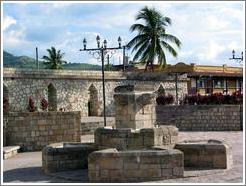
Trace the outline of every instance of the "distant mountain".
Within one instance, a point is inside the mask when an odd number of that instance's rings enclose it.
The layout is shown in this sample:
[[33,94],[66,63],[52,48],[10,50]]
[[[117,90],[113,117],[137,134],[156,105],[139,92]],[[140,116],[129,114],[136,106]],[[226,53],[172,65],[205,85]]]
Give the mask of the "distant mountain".
[[[3,51],[3,66],[9,68],[24,68],[33,69],[37,69],[37,65],[36,60],[27,56],[15,56],[5,51]],[[88,64],[84,63],[68,63],[63,65],[63,69],[72,70],[101,70],[101,66],[97,65]],[[39,67],[40,69],[44,69],[45,67],[44,63],[41,61],[39,61]]]
[[[32,58],[25,56],[15,56],[5,51],[3,51],[3,65],[4,67],[19,68],[36,68],[36,61]],[[40,65],[40,68],[44,68],[44,66],[42,65]]]

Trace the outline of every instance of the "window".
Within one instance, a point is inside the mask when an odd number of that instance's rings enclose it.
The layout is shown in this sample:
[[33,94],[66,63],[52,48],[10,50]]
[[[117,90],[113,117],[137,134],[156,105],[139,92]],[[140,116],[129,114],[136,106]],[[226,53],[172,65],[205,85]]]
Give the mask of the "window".
[[224,82],[221,80],[214,80],[214,88],[223,88],[224,86]]
[[88,116],[97,116],[99,115],[98,111],[99,107],[98,95],[98,91],[94,85],[92,84],[89,88],[89,93],[88,108]]
[[198,88],[204,88],[204,80],[198,80]]
[[48,89],[48,110],[51,111],[57,111],[57,92],[54,86],[52,85],[54,84],[49,84]]

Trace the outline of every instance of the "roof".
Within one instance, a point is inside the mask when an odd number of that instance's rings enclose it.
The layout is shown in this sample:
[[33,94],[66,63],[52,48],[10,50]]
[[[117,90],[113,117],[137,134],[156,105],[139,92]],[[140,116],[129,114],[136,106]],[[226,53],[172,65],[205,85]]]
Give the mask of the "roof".
[[189,77],[190,76],[213,76],[232,77],[242,77],[243,75],[243,68],[237,67],[231,67],[226,65],[218,66],[202,65],[198,65],[192,64],[188,65],[184,63],[180,62],[182,63],[178,63],[175,65],[169,66],[168,65],[166,69],[162,70],[167,72],[182,73],[187,73]]
[[244,75],[239,73],[234,73],[218,72],[192,72],[187,74],[189,75],[187,76],[191,77],[194,76],[192,77],[197,76],[210,76],[225,77],[241,77]]
[[[243,75],[243,68],[239,67],[233,67],[225,65],[219,66],[202,65],[198,65],[194,64],[195,63],[189,65],[182,62],[180,62],[174,65],[168,65],[164,68],[160,68],[160,66],[158,65],[154,65],[154,72],[158,72],[175,73],[187,73],[189,77],[190,76],[212,76],[231,77],[242,77]],[[144,68],[143,69],[138,67],[136,71],[144,71]],[[143,64],[142,67],[144,67],[145,66]]]

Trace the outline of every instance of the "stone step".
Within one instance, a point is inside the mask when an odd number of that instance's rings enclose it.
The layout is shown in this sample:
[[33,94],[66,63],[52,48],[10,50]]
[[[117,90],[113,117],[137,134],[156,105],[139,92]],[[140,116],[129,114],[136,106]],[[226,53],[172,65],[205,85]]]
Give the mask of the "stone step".
[[19,149],[20,149],[20,146],[5,146],[7,147],[3,147],[3,159],[7,159],[12,157],[17,154]]

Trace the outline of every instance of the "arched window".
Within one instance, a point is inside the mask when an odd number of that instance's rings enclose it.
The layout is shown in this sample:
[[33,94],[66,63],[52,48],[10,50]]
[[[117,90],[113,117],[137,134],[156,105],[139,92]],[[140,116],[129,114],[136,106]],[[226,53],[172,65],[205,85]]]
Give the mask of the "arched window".
[[8,99],[9,97],[9,93],[8,89],[4,83],[3,86],[3,97]]
[[94,85],[92,84],[89,88],[89,94],[88,109],[88,116],[98,116],[98,110],[99,106],[98,99],[98,92]]
[[57,111],[57,93],[56,89],[53,85],[52,82],[50,85],[49,83],[48,90],[48,110],[51,111]]
[[7,87],[3,84],[3,109],[4,113],[8,112],[9,110],[9,92]]
[[158,97],[160,95],[165,95],[165,90],[162,85],[162,83],[157,90]]

